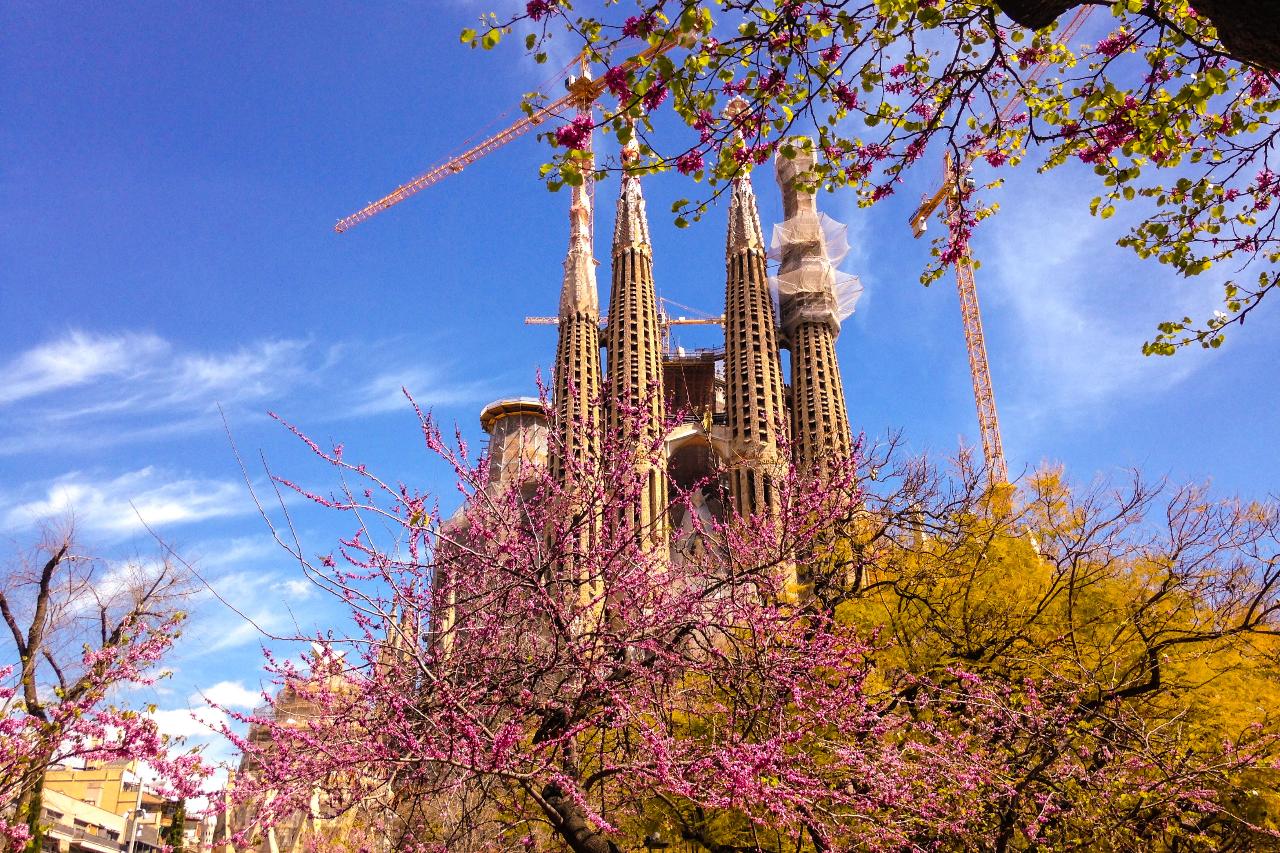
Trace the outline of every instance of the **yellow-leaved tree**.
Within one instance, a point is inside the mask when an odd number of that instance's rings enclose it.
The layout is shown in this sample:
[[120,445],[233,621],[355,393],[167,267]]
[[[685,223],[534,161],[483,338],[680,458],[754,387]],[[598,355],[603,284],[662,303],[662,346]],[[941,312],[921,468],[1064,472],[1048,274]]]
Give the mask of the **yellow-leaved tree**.
[[1280,819],[1280,774],[1275,770],[1280,722],[1277,611],[1280,606],[1280,518],[1274,505],[1212,498],[1203,486],[1148,485],[1136,472],[1126,483],[1072,488],[1059,469],[1042,469],[995,498],[964,459],[946,474],[919,459],[896,464],[891,453],[870,453],[866,467],[877,472],[864,517],[844,530],[838,546],[815,564],[815,604],[881,639],[874,681],[914,715],[922,750],[943,732],[964,734],[974,753],[974,795],[987,798],[987,820],[972,849],[1254,850],[1274,848]]

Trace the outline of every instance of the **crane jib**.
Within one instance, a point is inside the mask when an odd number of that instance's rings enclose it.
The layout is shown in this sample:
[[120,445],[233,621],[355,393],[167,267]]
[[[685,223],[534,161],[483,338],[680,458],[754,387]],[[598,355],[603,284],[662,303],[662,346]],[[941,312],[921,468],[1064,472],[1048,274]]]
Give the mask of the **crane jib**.
[[[584,76],[566,94],[471,148],[435,167],[397,189],[392,193],[370,204],[353,214],[338,221],[334,228],[335,232],[341,233],[446,177],[459,172],[467,165],[526,132],[549,115],[558,115],[565,108],[571,106],[581,109],[590,105],[605,89],[604,79],[591,79],[584,69]],[[628,70],[649,62],[680,44],[679,39],[650,46],[639,54],[623,63],[621,67]]]

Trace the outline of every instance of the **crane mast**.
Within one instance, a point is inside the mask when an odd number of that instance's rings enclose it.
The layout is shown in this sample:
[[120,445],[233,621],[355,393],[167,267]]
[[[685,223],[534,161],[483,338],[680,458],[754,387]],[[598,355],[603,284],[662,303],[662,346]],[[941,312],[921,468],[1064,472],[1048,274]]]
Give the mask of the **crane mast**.
[[[1008,471],[1003,449],[994,392],[986,348],[972,259],[966,253],[953,262],[985,464],[987,468],[989,482],[994,485],[1008,483]],[[914,236],[918,238],[925,232],[928,218],[942,205],[948,226],[953,227],[958,217],[961,197],[974,154],[957,164],[948,152],[945,161],[944,177],[940,187],[931,195],[923,200],[909,220]],[[1086,7],[1077,11],[1063,29],[1060,38],[1065,40],[1073,36],[1083,25],[1092,8]],[[998,123],[1007,122],[1023,102],[1023,96],[1017,95],[1004,105],[998,115]],[[1028,72],[1024,83],[1034,82],[1048,70],[1049,61],[1041,61]]]
[[1007,483],[1009,479],[1003,448],[994,393],[988,361],[972,263],[967,256],[956,261],[955,270],[967,351],[979,424],[981,442],[990,482],[997,484]]

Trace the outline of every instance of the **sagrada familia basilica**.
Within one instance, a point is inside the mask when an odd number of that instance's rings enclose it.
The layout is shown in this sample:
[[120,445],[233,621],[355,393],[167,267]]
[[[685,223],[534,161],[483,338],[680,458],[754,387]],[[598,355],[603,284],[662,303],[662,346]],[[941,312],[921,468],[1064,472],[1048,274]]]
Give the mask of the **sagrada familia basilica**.
[[[654,253],[640,178],[623,172],[613,228],[609,303],[602,323],[592,242],[593,212],[589,193],[581,186],[572,189],[569,244],[559,305],[551,424],[540,401],[530,398],[501,399],[484,407],[479,419],[488,435],[493,486],[505,487],[533,458],[555,466],[599,452],[597,424],[608,434],[638,414],[641,447],[664,433],[665,459],[643,471],[645,492],[628,521],[662,548],[678,543],[690,520],[665,516],[670,489],[688,490],[722,472],[724,489],[706,489],[694,496],[695,510],[720,517],[725,511],[719,496],[726,493],[741,515],[776,509],[775,478],[785,463],[783,447],[789,448],[796,466],[809,469],[850,452],[851,437],[842,382],[834,347],[841,326],[861,290],[855,278],[836,269],[848,248],[843,228],[818,211],[814,194],[793,185],[812,162],[803,148],[793,160],[779,156],[775,165],[785,216],[766,245],[750,173],[732,179],[727,229],[723,348],[687,352],[669,349],[654,285]],[[790,351],[790,383],[785,382],[781,350]],[[779,263],[774,276],[766,269],[770,257]],[[672,429],[669,417],[684,415]]]

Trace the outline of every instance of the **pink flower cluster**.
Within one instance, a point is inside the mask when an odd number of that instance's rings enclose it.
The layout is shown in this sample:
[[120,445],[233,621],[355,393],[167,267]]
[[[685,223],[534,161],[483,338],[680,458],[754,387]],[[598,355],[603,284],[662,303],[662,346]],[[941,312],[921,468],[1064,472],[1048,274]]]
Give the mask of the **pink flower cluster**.
[[786,75],[781,69],[773,69],[767,75],[757,78],[756,83],[756,87],[763,95],[770,96],[775,96],[779,94],[783,91],[786,80]]
[[693,128],[699,132],[700,138],[700,142],[704,144],[708,142],[713,138],[715,118],[709,110],[701,110],[694,122]]
[[558,145],[575,150],[587,150],[590,146],[591,135],[594,125],[589,115],[576,115],[571,122],[556,129],[554,133],[555,140]]
[[1250,97],[1256,100],[1266,97],[1271,92],[1271,81],[1267,74],[1254,70],[1250,70],[1248,78],[1248,93]]
[[1079,153],[1079,159],[1086,163],[1097,163],[1105,161],[1112,153],[1137,137],[1138,131],[1135,121],[1135,114],[1139,106],[1137,100],[1131,95],[1126,97],[1124,104],[1116,108],[1101,125],[1093,129],[1092,134],[1093,143]]
[[625,37],[632,38],[643,38],[652,33],[657,23],[657,19],[653,12],[645,15],[628,17],[623,23],[622,32]]
[[1044,56],[1046,52],[1044,48],[1029,46],[1018,50],[1015,54],[1020,66],[1025,69],[1037,64]]
[[608,69],[604,76],[606,86],[610,92],[620,103],[629,101],[632,97],[632,92],[628,77],[629,77],[627,70],[621,66],[616,66]]
[[535,21],[539,21],[548,16],[553,12],[557,5],[557,0],[528,0],[526,7],[526,13],[529,18]]
[[676,168],[681,174],[688,175],[692,174],[704,168],[704,160],[701,152],[694,150],[682,154],[676,161]]
[[649,87],[642,97],[642,104],[647,111],[651,112],[657,109],[665,100],[668,94],[668,88],[664,81],[659,78],[652,81]]
[[[86,646],[79,662],[80,675],[60,696],[45,701],[39,717],[24,710],[13,687],[4,685],[14,668],[0,666],[0,707],[11,709],[0,718],[0,808],[11,803],[33,772],[41,776],[47,767],[80,761],[142,761],[156,774],[156,785],[162,792],[177,797],[196,797],[210,771],[195,753],[170,754],[170,745],[151,716],[111,704],[108,697],[130,685],[153,684],[155,666],[172,646],[182,617],[176,615],[152,622],[140,617],[126,621],[117,641],[98,647]],[[24,839],[27,827],[0,819],[0,836],[17,845]],[[22,849],[0,845],[0,849]]]
[[1134,44],[1136,40],[1136,35],[1128,30],[1120,29],[1099,41],[1093,50],[1097,54],[1112,59],[1122,53]]
[[[639,428],[648,406],[624,403],[616,433],[587,418],[550,438],[559,474],[523,463],[512,484],[495,483],[488,462],[444,444],[438,427],[420,412],[425,443],[454,469],[466,505],[450,522],[423,492],[387,483],[327,454],[322,459],[369,488],[344,483],[342,494],[324,504],[350,514],[357,531],[342,542],[342,564],[315,569],[351,614],[349,636],[321,635],[306,666],[267,656],[281,689],[262,714],[236,717],[252,725],[250,736],[231,734],[254,771],[240,775],[230,797],[254,818],[241,835],[309,813],[369,815],[383,841],[363,848],[346,837],[332,849],[398,849],[432,853],[453,849],[518,849],[573,841],[582,849],[638,848],[640,839],[625,835],[626,803],[677,802],[713,820],[769,831],[775,837],[808,837],[825,850],[982,849],[1006,821],[1020,837],[1052,845],[1101,817],[1128,821],[1134,796],[1156,809],[1156,824],[1185,812],[1224,813],[1211,782],[1252,762],[1259,751],[1237,741],[1192,755],[1179,734],[1168,747],[1092,674],[991,661],[976,672],[953,661],[919,672],[880,668],[882,639],[821,607],[797,607],[780,593],[833,529],[848,529],[884,499],[863,490],[858,456],[832,460],[820,481],[791,468],[776,480],[779,510],[750,518],[693,512],[713,481],[676,494],[669,509],[705,547],[683,549],[679,562],[654,552],[627,522],[653,465],[663,459],[665,428],[649,434]],[[893,547],[872,545],[854,557],[859,570],[895,565]],[[1043,537],[1037,550],[1048,564],[1068,564],[1065,538]],[[393,551],[378,548],[363,519],[398,528]],[[567,433],[592,441],[600,456],[566,454],[560,436]],[[953,512],[973,517],[949,490],[931,525]],[[402,791],[413,808],[388,808],[385,796]],[[867,148],[851,153],[866,164],[883,152]],[[962,211],[950,225],[960,233],[973,221]],[[1076,507],[1060,509],[1075,531]]]
[[859,104],[858,93],[845,83],[841,82],[836,84],[831,90],[833,97],[840,106],[847,110],[852,110],[857,108]]

